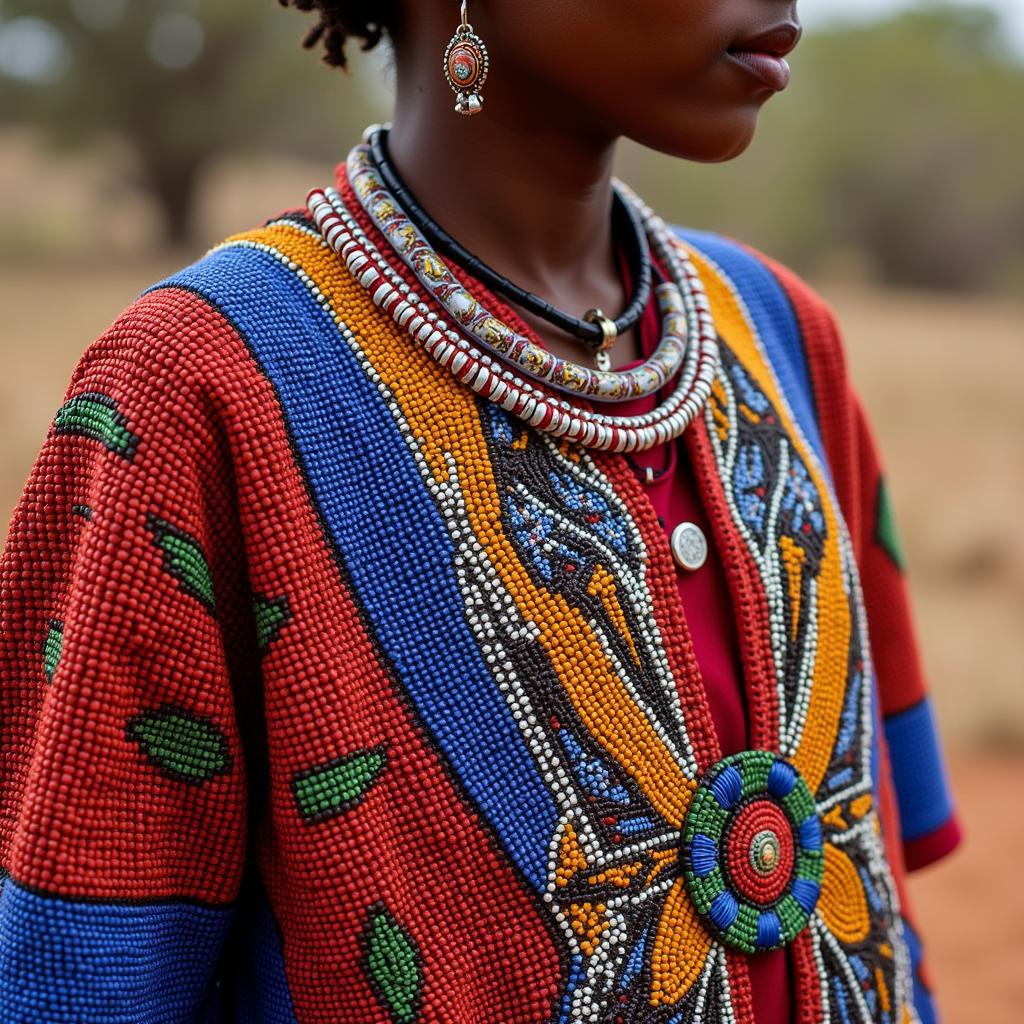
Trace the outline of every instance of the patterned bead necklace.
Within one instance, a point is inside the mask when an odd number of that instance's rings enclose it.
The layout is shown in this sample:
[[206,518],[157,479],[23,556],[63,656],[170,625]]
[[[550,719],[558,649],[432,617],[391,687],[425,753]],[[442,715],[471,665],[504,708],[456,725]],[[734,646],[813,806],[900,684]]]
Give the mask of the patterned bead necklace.
[[[406,216],[373,169],[369,146],[364,142],[352,147],[346,162],[350,184],[363,207],[434,300],[454,321],[447,322],[398,274],[353,217],[336,189],[311,189],[307,206],[326,242],[342,257],[351,273],[386,312],[464,385],[539,429],[589,448],[617,451],[641,450],[672,439],[685,431],[709,396],[719,357],[717,337],[702,283],[682,244],[653,211],[620,180],[614,184],[638,212],[651,243],[667,267],[671,280],[655,289],[664,324],[662,342],[644,364],[625,371],[601,371],[562,360],[492,315],[462,286]],[[680,376],[670,396],[652,411],[632,417],[596,412],[544,390],[544,383],[561,392],[573,392],[607,401],[623,400],[657,392],[678,371]],[[537,385],[515,373],[516,368],[539,380]]]

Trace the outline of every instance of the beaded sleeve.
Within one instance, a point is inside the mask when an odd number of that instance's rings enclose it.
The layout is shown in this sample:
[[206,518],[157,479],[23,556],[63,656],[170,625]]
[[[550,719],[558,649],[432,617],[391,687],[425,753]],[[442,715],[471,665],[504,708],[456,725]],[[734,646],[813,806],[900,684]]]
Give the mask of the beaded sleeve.
[[242,738],[246,711],[241,684],[251,670],[243,652],[254,649],[229,452],[212,397],[189,356],[190,296],[165,294],[139,300],[81,355],[12,515],[0,573],[0,1021],[179,1022],[214,1019],[210,985],[241,883],[247,838],[247,784]]
[[874,433],[861,400],[855,391],[851,396],[856,433],[861,506],[860,563],[872,645],[878,673],[881,713],[898,803],[905,864],[908,870],[918,869],[946,855],[958,844],[960,837],[937,726],[925,679],[907,577],[908,565],[889,494],[888,479]]

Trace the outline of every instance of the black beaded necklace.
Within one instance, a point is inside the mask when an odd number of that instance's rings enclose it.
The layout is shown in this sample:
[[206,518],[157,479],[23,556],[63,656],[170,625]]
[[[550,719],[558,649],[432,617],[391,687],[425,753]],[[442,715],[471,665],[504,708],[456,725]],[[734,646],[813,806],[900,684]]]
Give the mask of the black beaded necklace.
[[[510,281],[467,250],[453,238],[425,211],[399,176],[391,161],[387,148],[388,128],[381,126],[371,133],[367,140],[378,172],[390,191],[397,197],[407,215],[436,249],[453,260],[496,292],[522,305],[544,319],[582,341],[595,353],[610,344],[609,329],[595,320],[574,317]],[[651,262],[644,227],[634,209],[614,189],[613,226],[628,239],[627,257],[634,286],[632,298],[624,312],[613,321],[607,319],[615,328],[610,338],[623,334],[637,324],[650,298],[652,274]],[[590,310],[584,317],[597,312],[604,319],[599,310]]]

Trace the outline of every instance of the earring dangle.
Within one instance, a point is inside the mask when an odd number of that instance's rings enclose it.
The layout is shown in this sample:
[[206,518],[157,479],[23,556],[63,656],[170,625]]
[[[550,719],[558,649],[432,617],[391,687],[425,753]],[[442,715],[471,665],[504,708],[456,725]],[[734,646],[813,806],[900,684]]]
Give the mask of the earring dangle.
[[479,113],[482,107],[483,98],[480,91],[489,69],[489,57],[483,42],[474,32],[467,19],[467,0],[461,0],[461,21],[448,44],[444,56],[444,71],[446,79],[456,94],[455,111],[468,116]]

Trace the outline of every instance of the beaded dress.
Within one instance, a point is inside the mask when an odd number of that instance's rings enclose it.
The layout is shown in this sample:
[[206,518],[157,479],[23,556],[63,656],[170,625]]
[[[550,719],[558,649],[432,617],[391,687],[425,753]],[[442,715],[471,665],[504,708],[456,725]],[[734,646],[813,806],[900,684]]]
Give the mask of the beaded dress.
[[[908,602],[905,565],[872,432],[850,380],[833,315],[821,298],[786,268],[735,239],[674,227],[702,275],[722,348],[710,401],[680,439],[673,498],[647,494],[623,455],[553,440],[460,385],[378,309],[299,206],[225,242],[144,293],[80,357],[14,511],[0,571],[0,1022],[269,1022],[727,1024],[774,1021],[756,963],[791,964],[793,1012],[801,1023],[901,1024],[935,1020],[903,874],[955,846],[958,835]],[[710,562],[681,582],[665,533],[680,514],[705,525]],[[499,298],[454,267],[468,289],[523,332],[528,328]],[[336,186],[367,234],[389,248],[353,197],[340,164]]]

